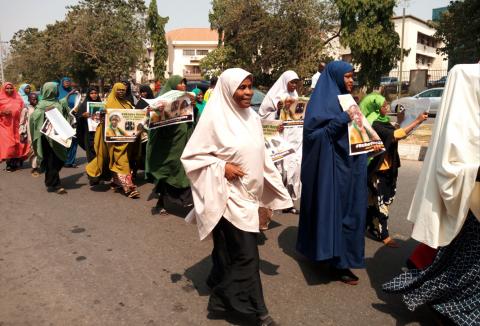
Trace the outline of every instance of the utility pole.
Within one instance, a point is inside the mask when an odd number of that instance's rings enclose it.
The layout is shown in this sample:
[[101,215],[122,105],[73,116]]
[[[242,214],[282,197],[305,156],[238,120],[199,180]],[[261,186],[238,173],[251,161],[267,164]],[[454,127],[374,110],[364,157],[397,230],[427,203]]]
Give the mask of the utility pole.
[[1,33],[0,36],[0,67],[1,75],[2,85],[5,81],[4,75],[3,58],[3,43],[4,43],[1,38]]
[[404,55],[404,39],[405,19],[405,1],[404,4],[402,18],[402,25],[401,38],[401,42],[400,47],[401,45],[400,60],[399,73],[397,89],[397,99],[400,98],[402,85],[402,74]]

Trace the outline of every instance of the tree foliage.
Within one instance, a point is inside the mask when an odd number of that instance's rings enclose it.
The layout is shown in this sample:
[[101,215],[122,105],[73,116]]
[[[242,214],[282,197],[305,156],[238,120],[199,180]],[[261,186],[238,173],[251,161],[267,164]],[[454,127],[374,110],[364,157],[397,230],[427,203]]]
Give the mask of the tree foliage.
[[156,0],[151,0],[148,10],[147,22],[146,23],[151,46],[153,50],[154,54],[154,65],[153,69],[154,75],[157,80],[163,81],[165,77],[166,66],[166,62],[168,57],[168,49],[165,36],[165,26],[169,19],[168,17],[161,17],[158,13],[157,4]]
[[212,0],[212,10],[209,16],[211,27],[219,32],[220,42],[226,49],[211,52],[203,61],[201,66],[204,71],[217,71],[223,67],[234,66],[243,67],[253,73],[258,84],[269,85],[285,70],[292,69],[302,76],[308,76],[315,72],[326,39],[337,29],[338,16],[333,1],[303,0],[294,1],[288,0],[254,0],[241,2],[234,0]]
[[394,25],[391,19],[395,5],[395,0],[336,0],[341,20],[340,41],[342,45],[347,46],[351,49],[352,59],[353,63],[360,66],[358,77],[360,84],[366,85],[370,88],[379,84],[381,76],[391,71],[396,65],[400,57],[399,36],[394,29]]
[[15,81],[26,81],[39,85],[47,81],[57,79],[64,75],[74,76],[83,85],[90,81],[101,78],[113,81],[129,75],[137,67],[145,69],[144,44],[145,26],[143,16],[146,9],[143,0],[81,0],[79,4],[68,8],[68,12],[65,19],[48,26],[42,31],[35,29],[27,29],[16,33],[11,42],[11,55],[8,60],[6,69],[9,79]]
[[449,62],[449,66],[462,63],[476,63],[480,58],[480,21],[479,17],[480,5],[480,1],[476,0],[467,0],[463,1],[452,1],[448,7],[448,10],[442,16],[438,23],[437,28],[436,37],[441,40],[445,45],[439,50],[448,56]]

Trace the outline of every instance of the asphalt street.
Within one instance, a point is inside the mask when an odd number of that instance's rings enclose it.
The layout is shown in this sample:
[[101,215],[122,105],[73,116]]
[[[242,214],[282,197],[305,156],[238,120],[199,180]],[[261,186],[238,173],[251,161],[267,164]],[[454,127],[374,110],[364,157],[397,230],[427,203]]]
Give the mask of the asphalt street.
[[[162,216],[151,213],[156,201],[151,194],[152,184],[140,184],[141,199],[129,199],[105,186],[90,188],[84,172],[85,156],[79,153],[80,168],[74,169],[62,169],[61,176],[68,195],[48,194],[43,184],[43,175],[37,178],[31,177],[29,167],[11,174],[4,171],[5,164],[0,164],[0,325],[113,325],[249,325],[247,321],[231,315],[228,320],[207,318],[208,289],[205,280],[211,265],[209,257],[212,246],[211,240],[199,241],[196,226],[186,224],[182,217],[172,215]],[[325,266],[308,262],[295,252],[298,216],[277,213],[271,228],[260,239],[261,273],[266,301],[272,316],[283,325],[432,325],[432,315],[426,308],[413,312],[407,310],[399,298],[382,292],[380,285],[400,272],[415,243],[409,236],[411,228],[406,217],[422,162],[404,161],[400,173],[397,197],[392,207],[390,227],[391,233],[402,246],[398,249],[389,248],[366,238],[366,269],[357,271],[361,281],[358,286],[350,286],[331,280]]]

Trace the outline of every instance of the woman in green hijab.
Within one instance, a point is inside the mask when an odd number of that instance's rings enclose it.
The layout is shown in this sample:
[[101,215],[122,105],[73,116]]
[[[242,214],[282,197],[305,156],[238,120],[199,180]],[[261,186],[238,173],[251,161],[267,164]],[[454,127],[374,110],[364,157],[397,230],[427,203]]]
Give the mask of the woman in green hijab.
[[192,90],[196,97],[196,103],[195,107],[199,111],[195,113],[196,119],[194,120],[198,121],[198,119],[201,115],[206,104],[206,101],[204,101],[204,95],[203,91],[199,88],[198,87]]
[[[173,125],[150,130],[146,151],[146,166],[145,170],[147,179],[151,181],[156,185],[155,192],[160,196],[156,205],[156,210],[162,214],[166,214],[165,205],[165,198],[167,197],[175,201],[184,207],[191,206],[193,201],[191,195],[190,185],[182,164],[180,158],[185,147],[193,131],[193,123],[180,123],[182,124]],[[169,91],[174,90],[186,91],[186,79],[180,76],[174,75],[165,84],[160,93],[162,95]]]
[[67,158],[67,153],[68,149],[40,132],[45,120],[45,112],[55,108],[58,109],[65,119],[69,120],[69,107],[65,98],[61,100],[57,100],[58,94],[58,84],[54,82],[48,82],[43,85],[40,95],[42,99],[37,105],[29,121],[32,141],[32,146],[37,157],[37,163],[45,173],[45,184],[49,192],[55,192],[59,194],[63,194],[67,192],[61,185],[59,173]]
[[429,116],[425,113],[421,114],[409,125],[405,128],[397,128],[390,122],[390,118],[387,114],[389,110],[389,105],[385,98],[381,95],[377,93],[371,93],[362,99],[360,106],[363,114],[384,143],[385,151],[381,154],[376,156],[369,162],[368,169],[368,184],[369,196],[367,214],[367,230],[372,237],[390,247],[399,247],[396,243],[389,235],[388,227],[389,207],[393,202],[396,192],[396,185],[400,160],[398,152],[398,141],[405,138],[408,134]]

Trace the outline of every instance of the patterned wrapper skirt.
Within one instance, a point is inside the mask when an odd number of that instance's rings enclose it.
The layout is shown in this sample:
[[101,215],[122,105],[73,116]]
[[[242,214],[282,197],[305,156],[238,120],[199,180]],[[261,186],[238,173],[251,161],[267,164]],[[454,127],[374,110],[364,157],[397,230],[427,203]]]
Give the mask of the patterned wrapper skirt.
[[457,236],[448,246],[439,248],[437,256],[431,265],[424,270],[412,269],[398,276],[383,285],[383,290],[390,293],[402,294],[402,298],[409,310],[413,311],[420,305],[427,304],[440,313],[458,325],[480,325],[480,223],[470,211],[467,219],[461,231]]

